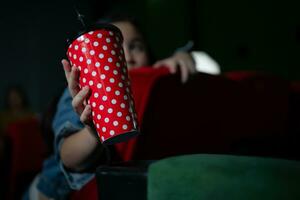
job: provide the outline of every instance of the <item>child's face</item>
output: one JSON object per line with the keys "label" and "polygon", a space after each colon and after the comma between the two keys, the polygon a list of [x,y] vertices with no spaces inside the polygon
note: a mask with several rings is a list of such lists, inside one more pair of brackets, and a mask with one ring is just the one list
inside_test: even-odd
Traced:
{"label": "child's face", "polygon": [[144,40],[142,36],[135,27],[135,26],[130,23],[130,22],[125,21],[121,21],[119,22],[114,22],[113,24],[118,27],[121,31],[124,39],[123,44],[123,46],[127,63],[128,69],[137,68],[137,67],[146,66],[150,63],[149,62],[148,54]]}

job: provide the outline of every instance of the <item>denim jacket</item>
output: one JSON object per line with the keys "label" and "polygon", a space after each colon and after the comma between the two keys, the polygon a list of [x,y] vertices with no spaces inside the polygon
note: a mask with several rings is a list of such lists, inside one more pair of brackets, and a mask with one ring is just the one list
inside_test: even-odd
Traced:
{"label": "denim jacket", "polygon": [[80,121],[79,116],[75,112],[71,104],[72,98],[67,88],[64,92],[58,103],[56,113],[52,125],[55,134],[54,145],[54,154],[44,161],[42,170],[39,181],[37,185],[38,190],[47,196],[56,199],[61,200],[66,199],[72,190],[72,189],[77,190],[81,189],[83,186],[93,178],[94,174],[90,173],[76,173],[68,171],[63,165],[59,154],[62,142],[63,142],[64,138],[83,128],[83,125]]}

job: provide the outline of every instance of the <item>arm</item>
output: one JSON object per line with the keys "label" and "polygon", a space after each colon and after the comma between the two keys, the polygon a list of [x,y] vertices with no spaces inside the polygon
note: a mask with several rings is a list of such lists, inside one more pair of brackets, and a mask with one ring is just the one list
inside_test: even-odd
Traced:
{"label": "arm", "polygon": [[102,146],[95,136],[90,132],[93,132],[93,130],[89,130],[90,128],[89,127],[85,127],[79,131],[65,138],[62,144],[60,152],[60,156],[65,167],[74,171],[85,171],[86,165],[88,162],[90,166],[96,164],[97,161],[103,152],[103,150]]}
{"label": "arm", "polygon": [[61,145],[60,151],[60,155],[62,162],[65,166],[71,170],[78,171],[83,171],[89,162],[89,166],[93,164],[100,158],[103,151],[103,147],[99,141],[97,137],[94,129],[90,126],[91,122],[91,107],[85,103],[89,95],[89,89],[90,88],[86,87],[80,90],[78,85],[79,73],[74,66],[72,69],[70,65],[66,60],[63,60],[62,63],[64,67],[65,74],[68,82],[69,91],[71,95],[72,99],[72,106],[76,112],[80,117],[80,121],[85,124],[84,128],[64,138]]}

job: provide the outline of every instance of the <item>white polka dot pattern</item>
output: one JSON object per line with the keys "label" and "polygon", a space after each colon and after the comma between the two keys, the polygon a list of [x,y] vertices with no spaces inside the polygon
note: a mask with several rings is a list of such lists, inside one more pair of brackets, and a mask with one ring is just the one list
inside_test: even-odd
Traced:
{"label": "white polka dot pattern", "polygon": [[101,30],[91,31],[74,40],[68,49],[67,55],[71,63],[80,70],[80,88],[88,85],[92,92],[88,102],[92,105],[92,115],[94,123],[101,141],[104,142],[113,137],[133,131],[137,131],[137,121],[128,75],[125,59],[122,47],[122,42],[121,37],[118,32],[109,31],[101,29]]}

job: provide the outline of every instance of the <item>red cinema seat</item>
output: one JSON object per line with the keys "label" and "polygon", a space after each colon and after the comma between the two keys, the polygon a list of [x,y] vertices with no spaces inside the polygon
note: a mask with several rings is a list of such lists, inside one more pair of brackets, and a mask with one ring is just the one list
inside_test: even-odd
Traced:
{"label": "red cinema seat", "polygon": [[[143,119],[144,113],[148,103],[149,96],[151,93],[152,89],[160,78],[165,76],[169,74],[169,71],[165,68],[154,69],[149,67],[144,67],[129,71],[129,76],[131,80],[132,93],[134,97],[136,110],[138,117],[138,121],[140,125],[143,123]],[[115,162],[122,162],[131,160],[134,154],[138,138],[134,138],[126,142],[120,143],[115,145],[115,149],[118,155],[117,157],[120,158]],[[85,199],[94,200],[98,199],[97,187],[95,178],[85,186],[79,191],[74,191],[70,198],[73,200],[80,200]]]}
{"label": "red cinema seat", "polygon": [[255,77],[260,75],[262,73],[255,71],[230,71],[232,72],[228,72],[224,73],[224,76],[229,79],[231,80],[240,81],[248,79],[252,77]]}
{"label": "red cinema seat", "polygon": [[146,110],[144,114],[142,126],[142,134],[139,139],[136,149],[134,158],[139,159],[159,159],[165,157],[182,154],[203,153],[234,154],[265,156],[283,156],[279,154],[283,147],[277,146],[279,138],[283,136],[287,130],[288,108],[288,86],[287,82],[278,78],[270,76],[257,76],[253,72],[255,78],[248,81],[236,81],[223,76],[215,76],[199,73],[195,75],[184,85],[180,84],[179,77],[173,76],[164,77],[157,82],[151,93]]}
{"label": "red cinema seat", "polygon": [[91,181],[80,190],[78,191],[74,191],[71,195],[70,199],[73,200],[81,200],[85,199],[90,200],[98,200],[98,194],[96,180],[95,178]]}
{"label": "red cinema seat", "polygon": [[37,172],[41,169],[43,160],[45,155],[45,146],[41,136],[40,127],[38,120],[34,118],[29,118],[31,119],[21,120],[13,123],[8,126],[7,130],[7,134],[9,141],[10,145],[10,159],[8,183],[7,200],[19,199],[23,191]]}

